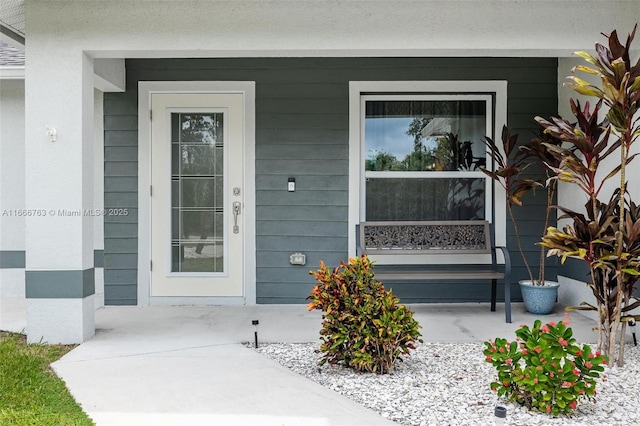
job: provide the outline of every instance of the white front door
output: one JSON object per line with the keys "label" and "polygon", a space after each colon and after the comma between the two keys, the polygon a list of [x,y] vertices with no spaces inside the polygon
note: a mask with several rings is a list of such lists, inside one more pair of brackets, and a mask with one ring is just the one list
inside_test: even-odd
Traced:
{"label": "white front door", "polygon": [[245,122],[243,93],[152,93],[151,98],[151,262],[151,297],[244,297],[243,235],[244,231],[243,155]]}

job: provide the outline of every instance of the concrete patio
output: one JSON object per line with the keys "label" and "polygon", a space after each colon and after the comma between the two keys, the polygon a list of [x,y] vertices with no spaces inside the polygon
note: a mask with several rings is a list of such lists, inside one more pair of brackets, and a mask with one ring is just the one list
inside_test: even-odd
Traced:
{"label": "concrete patio", "polygon": [[[65,380],[73,395],[98,425],[297,425],[322,426],[353,425],[390,425],[394,423],[336,393],[293,373],[242,344],[254,339],[253,319],[259,320],[259,342],[318,342],[321,312],[308,312],[304,305],[261,305],[236,307],[109,307],[96,311],[96,335],[54,364],[55,371]],[[536,317],[525,312],[523,304],[515,303],[513,307],[513,324],[505,324],[503,306],[491,313],[488,304],[433,304],[412,306],[426,342],[478,342],[499,336],[511,336],[520,323],[531,324]],[[580,342],[595,342],[594,321],[579,314],[571,314],[571,325]],[[0,328],[19,328],[21,310],[16,302],[10,310],[4,301]],[[562,308],[556,305],[555,313],[541,318],[545,321],[559,321],[565,318]]]}

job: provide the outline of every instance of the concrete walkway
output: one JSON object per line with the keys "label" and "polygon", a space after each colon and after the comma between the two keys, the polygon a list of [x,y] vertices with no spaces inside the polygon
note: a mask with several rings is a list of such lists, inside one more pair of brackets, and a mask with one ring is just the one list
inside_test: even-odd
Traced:
{"label": "concrete walkway", "polygon": [[[307,312],[304,305],[261,305],[240,307],[109,307],[96,312],[96,335],[54,364],[55,371],[65,380],[73,395],[98,425],[263,425],[312,426],[395,425],[373,412],[290,371],[241,344],[254,339],[253,319],[259,319],[259,338],[261,342],[318,342],[321,312]],[[504,324],[504,311],[490,312],[487,304],[431,304],[411,306],[421,324],[424,340],[444,342],[481,341],[499,336],[510,337],[520,323],[532,323],[535,317],[526,313],[522,304],[513,304],[513,324]],[[578,341],[595,342],[596,336],[591,329],[596,322],[578,314],[572,314],[572,326]],[[545,321],[559,321],[563,319],[562,309],[558,306],[555,314],[541,318]]]}

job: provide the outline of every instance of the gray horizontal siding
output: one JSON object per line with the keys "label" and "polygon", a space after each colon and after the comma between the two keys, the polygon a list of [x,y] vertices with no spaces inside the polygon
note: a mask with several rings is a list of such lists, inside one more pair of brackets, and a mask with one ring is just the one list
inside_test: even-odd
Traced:
{"label": "gray horizontal siding", "polygon": [[265,159],[267,160],[256,159],[256,175],[284,175],[301,174],[305,175],[309,174],[314,175],[334,175],[338,174],[346,176],[345,172],[348,167],[348,160],[336,160],[328,161],[325,159],[299,160],[293,160],[287,159],[277,160]]}
{"label": "gray horizontal siding", "polygon": [[269,235],[256,237],[256,244],[258,252],[259,251],[284,250],[292,252],[303,252],[334,251],[342,253],[342,258],[345,259],[348,250],[347,243],[347,236],[342,237],[326,236],[319,237],[317,236],[311,237],[303,234],[296,236],[271,236]]}
{"label": "gray horizontal siding", "polygon": [[104,266],[104,250],[94,250],[94,268],[103,268]]}
{"label": "gray horizontal siding", "polygon": [[256,217],[261,218],[265,217],[270,218],[278,218],[277,221],[329,221],[333,222],[340,221],[344,221],[344,217],[348,215],[348,208],[345,206],[338,207],[322,205],[305,206],[295,205],[297,206],[275,205],[266,205],[257,207]]}
{"label": "gray horizontal siding", "polygon": [[585,282],[591,282],[590,272],[586,262],[580,259],[571,258],[567,258],[564,264],[561,265],[558,269],[558,274],[572,279]]}
{"label": "gray horizontal siding", "polygon": [[113,192],[119,189],[124,188],[137,188],[137,176],[110,176],[105,178],[104,185],[104,190],[107,192]]}
{"label": "gray horizontal siding", "polygon": [[120,131],[126,131],[137,130],[137,116],[131,116],[115,115],[111,116],[105,114],[104,119],[104,127],[105,131],[109,131],[113,130]]}
{"label": "gray horizontal siding", "polygon": [[[270,268],[284,270],[285,276],[290,269],[302,269],[306,274],[313,269],[317,269],[321,260],[328,265],[338,265],[341,260],[344,260],[343,254],[338,252],[324,251],[318,251],[307,254],[306,261],[306,265],[290,265],[289,262],[290,251],[284,251],[270,250],[268,251],[262,251],[257,260],[257,267],[265,269]],[[305,275],[304,280],[305,282],[309,280]]]}
{"label": "gray horizontal siding", "polygon": [[105,208],[127,208],[127,215],[107,215],[104,219],[105,238],[104,245],[104,261],[105,305],[137,305],[137,280],[138,244],[137,240],[138,218],[138,190],[137,186],[138,168],[137,94],[130,90],[125,93],[105,93],[104,100],[105,141],[104,154],[105,161],[104,200]]}
{"label": "gray horizontal siding", "polygon": [[299,160],[343,160],[348,158],[348,147],[336,141],[336,143],[308,144],[274,143],[267,144],[256,147],[256,156],[263,160],[280,160],[284,158]]}
{"label": "gray horizontal siding", "polygon": [[[555,114],[557,60],[538,58],[235,58],[231,59],[183,59],[127,60],[127,93],[105,93],[105,207],[130,207],[132,212],[125,221],[105,220],[105,264],[110,260],[115,275],[106,274],[110,268],[105,266],[105,297],[107,303],[131,304],[136,299],[136,284],[129,256],[136,256],[137,214],[133,209],[137,195],[137,81],[204,80],[247,80],[256,82],[256,195],[257,297],[259,303],[302,303],[313,285],[307,269],[316,267],[321,259],[333,266],[347,256],[348,174],[348,109],[349,81],[406,80],[508,80],[508,124],[528,140],[535,126],[533,116]],[[482,283],[449,283],[423,285],[405,284],[400,291],[407,301],[456,301],[489,300],[488,288]],[[517,214],[526,222],[526,229],[540,228],[544,212],[544,198],[536,198]],[[307,254],[307,267],[288,265],[289,254],[298,250]],[[538,253],[533,241],[537,234],[527,231],[527,257],[537,264]],[[509,243],[514,261],[516,279],[525,277],[517,255],[510,229]],[[287,177],[296,177],[296,193],[286,192]]]}
{"label": "gray horizontal siding", "polygon": [[[579,259],[571,258],[567,258],[564,264],[558,265],[558,274],[565,277],[579,281],[586,282],[590,282],[591,278],[589,269],[587,265],[583,260]],[[640,287],[636,287],[633,293],[634,297],[640,297]]]}
{"label": "gray horizontal siding", "polygon": [[118,162],[137,161],[138,150],[136,146],[116,146],[114,147],[105,147],[104,158],[105,156],[105,161],[112,162]]}
{"label": "gray horizontal siding", "polygon": [[128,237],[120,238],[112,237],[105,241],[105,249],[108,253],[112,254],[116,254],[137,253],[137,241],[132,239]]}
{"label": "gray horizontal siding", "polygon": [[[109,297],[108,302],[105,295],[105,299],[105,304],[114,305],[121,305],[125,306],[130,305],[137,305],[137,297],[133,296],[137,294],[137,284],[121,284],[114,282],[110,282],[108,289]],[[107,291],[107,287],[105,285],[105,294],[106,296]],[[107,278],[105,276],[105,284]]]}
{"label": "gray horizontal siding", "polygon": [[105,162],[105,178],[117,176],[122,177],[137,177],[137,162],[131,161],[112,161],[108,162]]}
{"label": "gray horizontal siding", "polygon": [[[394,295],[398,296],[403,303],[451,303],[468,302],[472,300],[490,300],[490,282],[471,283],[467,281],[456,282],[451,279],[445,282],[401,283],[386,284],[385,288],[393,290]],[[279,282],[263,282],[256,295],[266,304],[303,303],[313,287],[313,283],[309,283],[309,278],[303,283],[284,284]],[[504,302],[504,286],[500,282],[497,287],[497,302]],[[518,286],[513,286],[511,295],[513,300],[521,299]]]}
{"label": "gray horizontal siding", "polygon": [[[452,303],[467,302],[470,300],[490,301],[491,289],[491,285],[490,281],[475,282],[448,280],[446,281],[430,281],[418,283],[389,283],[384,286],[393,290],[394,294],[400,298],[403,303]],[[498,280],[497,291],[497,302],[504,302],[504,284]],[[521,300],[519,286],[512,286],[511,300]]]}
{"label": "gray horizontal siding", "polygon": [[[111,129],[105,133],[105,147],[124,146],[133,146],[137,148],[138,142],[138,134],[137,130],[115,130]],[[109,96],[106,93],[105,96]]]}
{"label": "gray horizontal siding", "polygon": [[[319,143],[323,145],[340,145],[344,146],[345,140],[348,140],[348,128],[343,129],[326,129],[322,131],[310,131],[307,129],[290,129],[286,132],[279,131],[278,129],[260,129],[260,144],[285,143],[293,145],[311,144],[315,144]],[[255,149],[259,149],[259,144]]]}
{"label": "gray horizontal siding", "polygon": [[270,236],[297,236],[304,235],[308,237],[343,237],[348,233],[347,225],[342,221],[336,221],[332,222],[324,221],[320,222],[302,221],[292,221],[272,220],[266,221],[262,220],[258,220],[256,226],[256,231],[257,235]]}
{"label": "gray horizontal siding", "polygon": [[[107,240],[114,238],[129,238],[134,237],[137,233],[137,223],[129,224],[131,223],[114,223],[110,221],[105,221],[105,244],[107,244]],[[108,234],[109,238],[106,237]]]}
{"label": "gray horizontal siding", "polygon": [[[344,190],[348,183],[348,176],[344,175],[336,175],[332,176],[320,175],[312,175],[310,174],[296,177],[296,191],[312,190],[317,191],[323,190],[325,191]],[[271,174],[269,175],[263,175],[260,180],[256,184],[256,189],[260,191],[262,190],[266,191],[271,190],[282,191],[283,187],[286,187],[287,181],[287,177],[282,174]]]}
{"label": "gray horizontal siding", "polygon": [[256,194],[256,201],[257,205],[308,205],[317,205],[321,206],[325,205],[343,205],[347,202],[348,194],[347,190],[339,191],[329,191],[325,190],[317,191],[308,191],[295,189],[297,190],[292,193],[287,192],[262,190]]}

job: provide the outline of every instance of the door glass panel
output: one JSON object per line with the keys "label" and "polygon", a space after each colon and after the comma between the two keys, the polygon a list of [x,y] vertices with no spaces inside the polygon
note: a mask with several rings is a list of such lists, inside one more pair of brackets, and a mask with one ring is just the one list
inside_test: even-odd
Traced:
{"label": "door glass panel", "polygon": [[224,208],[224,181],[223,158],[224,154],[223,131],[223,113],[171,113],[172,154],[171,197],[172,203],[171,258],[172,272],[194,272],[205,273],[224,272],[224,230],[223,226]]}

